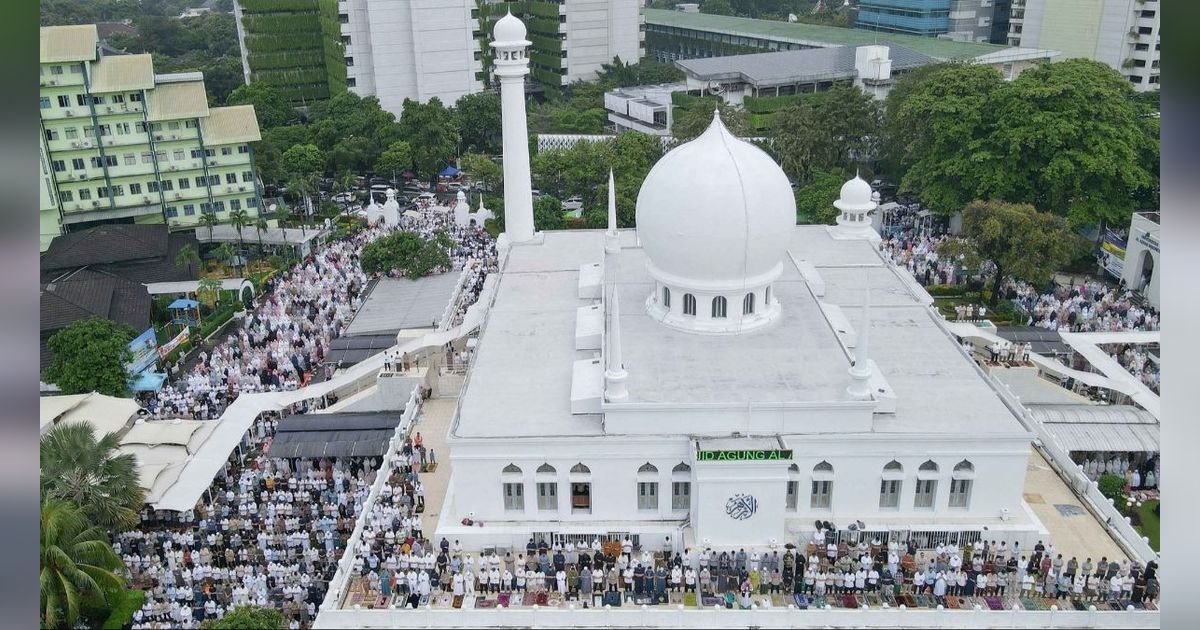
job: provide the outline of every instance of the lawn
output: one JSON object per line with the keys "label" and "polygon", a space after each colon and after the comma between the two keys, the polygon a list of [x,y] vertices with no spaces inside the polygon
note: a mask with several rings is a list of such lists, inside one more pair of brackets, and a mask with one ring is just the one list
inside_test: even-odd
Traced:
{"label": "lawn", "polygon": [[1159,505],[1159,500],[1152,500],[1143,502],[1142,506],[1136,509],[1140,523],[1136,528],[1144,536],[1149,538],[1149,544],[1155,551],[1159,551],[1159,540],[1160,518],[1153,511],[1155,507]]}

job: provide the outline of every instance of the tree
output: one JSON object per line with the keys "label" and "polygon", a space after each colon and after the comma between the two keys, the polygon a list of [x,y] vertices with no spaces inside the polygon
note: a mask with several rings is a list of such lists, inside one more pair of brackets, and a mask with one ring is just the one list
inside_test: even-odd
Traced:
{"label": "tree", "polygon": [[431,180],[452,159],[458,155],[458,130],[456,118],[453,111],[445,108],[440,99],[435,97],[423,104],[406,98],[403,103],[399,126],[400,137],[410,145],[413,155],[414,170],[421,179]]}
{"label": "tree", "polygon": [[242,229],[249,224],[249,216],[244,209],[239,208],[229,211],[229,224],[237,231],[238,241],[238,250],[237,258],[241,260],[241,252],[244,248]]}
{"label": "tree", "polygon": [[486,155],[478,153],[468,153],[460,159],[461,168],[472,181],[483,184],[484,189],[489,192],[500,193],[503,189],[503,165],[495,162]]}
{"label": "tree", "polygon": [[463,151],[474,152],[495,155],[502,152],[502,128],[500,94],[483,92],[461,96],[454,107],[458,122],[459,134]]}
{"label": "tree", "polygon": [[[289,179],[286,186],[289,191],[296,195],[299,202],[303,207],[305,216],[312,215],[311,196],[317,189],[315,172],[307,174],[298,174]],[[305,224],[303,218],[300,223],[303,232]]]}
{"label": "tree", "polygon": [[106,529],[119,530],[136,525],[139,510],[143,502],[143,494],[139,484],[136,460],[132,454],[119,452],[120,438],[116,433],[107,433],[97,440],[95,426],[88,422],[59,424],[40,439],[40,490],[43,498],[70,501],[80,508],[89,521]]}
{"label": "tree", "polygon": [[413,154],[410,144],[404,141],[395,141],[380,155],[374,166],[374,172],[378,175],[394,178],[413,167]]}
{"label": "tree", "polygon": [[325,153],[313,144],[302,144],[293,146],[284,151],[280,159],[280,169],[287,177],[303,177],[323,172],[326,161]]}
{"label": "tree", "polygon": [[1032,204],[1040,210],[1067,216],[1074,225],[1127,224],[1134,208],[1134,192],[1140,189],[1157,188],[1158,173],[1152,169],[1159,155],[1158,118],[1147,116],[1131,85],[1119,72],[1100,62],[1082,58],[1031,68],[1012,81],[1004,83],[994,93],[988,108],[995,118],[984,149],[972,157],[979,164],[981,195]]}
{"label": "tree", "polygon": [[95,317],[72,323],[50,337],[46,345],[53,354],[53,358],[44,373],[45,380],[58,386],[64,394],[76,394],[94,392],[112,396],[125,396],[128,392],[128,376],[126,365],[132,358],[128,345],[137,336],[131,326]]}
{"label": "tree", "polygon": [[188,244],[181,247],[175,258],[175,264],[188,270],[189,274],[192,273],[192,266],[200,262],[200,258],[195,246]]}
{"label": "tree", "polygon": [[289,124],[296,119],[296,112],[273,86],[261,81],[256,81],[248,84],[239,86],[232,91],[226,101],[226,105],[253,105],[259,125],[262,131]]}
{"label": "tree", "polygon": [[839,213],[832,203],[839,197],[841,186],[845,183],[846,177],[841,172],[825,170],[812,171],[809,183],[796,187],[794,194],[798,222],[817,224],[834,224]]}
{"label": "tree", "polygon": [[730,16],[734,15],[734,11],[731,6],[728,0],[704,0],[700,7],[701,12],[706,14]]}
{"label": "tree", "polygon": [[535,229],[539,231],[544,230],[557,230],[566,228],[566,223],[561,201],[549,195],[544,195],[534,201],[534,215]]}
{"label": "tree", "polygon": [[448,269],[451,265],[448,252],[453,245],[452,240],[443,232],[439,232],[432,238],[427,240],[412,232],[398,232],[376,239],[362,248],[361,265],[364,272],[371,274],[396,271],[412,279],[417,279],[428,275],[438,268]]}
{"label": "tree", "polygon": [[231,265],[236,254],[235,250],[231,243],[227,242],[223,242],[213,250],[213,254],[222,266]]}
{"label": "tree", "polygon": [[362,171],[369,169],[374,160],[373,144],[370,139],[357,136],[350,136],[336,142],[327,154],[328,164],[328,170],[334,172],[349,170]]}
{"label": "tree", "polygon": [[253,224],[257,234],[260,248],[260,253],[263,249],[263,244],[262,237],[264,233],[270,229],[270,225],[265,217],[259,216]]}
{"label": "tree", "polygon": [[745,138],[752,135],[752,128],[749,122],[749,117],[744,109],[726,104],[723,100],[715,99],[704,99],[695,105],[676,113],[672,126],[672,135],[680,143],[692,140],[702,134],[713,122],[713,108],[709,106],[715,104],[715,108],[719,111],[723,124],[734,136]]}
{"label": "tree", "polygon": [[207,619],[199,626],[204,630],[256,630],[279,629],[284,628],[284,619],[282,613],[275,608],[253,605],[240,605],[227,612],[221,619]]}
{"label": "tree", "polygon": [[202,212],[202,213],[197,222],[202,226],[208,229],[210,243],[212,241],[214,228],[219,224],[219,220],[217,217],[215,212]]}
{"label": "tree", "polygon": [[275,210],[275,215],[279,228],[280,226],[285,249],[289,251],[288,244],[287,226],[292,217],[292,213],[285,207],[281,205]]}
{"label": "tree", "polygon": [[880,107],[874,99],[856,86],[839,84],[830,90],[806,96],[776,113],[774,125],[775,135],[773,149],[780,164],[792,179],[802,184],[808,183],[814,170],[851,169],[855,163],[869,161],[875,154],[874,141],[880,134],[882,122]]}
{"label": "tree", "polygon": [[1123,476],[1115,474],[1103,474],[1098,478],[1097,483],[1098,489],[1104,497],[1115,500],[1118,500],[1124,492],[1126,481]]}
{"label": "tree", "polygon": [[216,305],[219,301],[219,295],[223,285],[219,279],[211,277],[204,277],[199,280],[197,290],[198,296],[202,296],[207,295],[210,303]]}
{"label": "tree", "polygon": [[1009,276],[1042,286],[1064,265],[1073,259],[1085,245],[1069,226],[1065,218],[1049,213],[1039,212],[1030,204],[1016,204],[994,201],[975,201],[964,207],[961,238],[944,242],[937,252],[942,256],[963,257],[966,265],[973,267],[984,261],[991,261],[996,268],[992,283],[989,305],[995,306],[1000,296],[999,287],[1004,278]]}
{"label": "tree", "polygon": [[75,627],[85,598],[107,599],[105,593],[123,587],[123,581],[116,573],[121,566],[121,561],[112,548],[105,531],[98,525],[89,523],[87,518],[79,508],[70,502],[51,499],[42,501],[40,521],[40,539],[39,610],[42,627],[61,628]]}

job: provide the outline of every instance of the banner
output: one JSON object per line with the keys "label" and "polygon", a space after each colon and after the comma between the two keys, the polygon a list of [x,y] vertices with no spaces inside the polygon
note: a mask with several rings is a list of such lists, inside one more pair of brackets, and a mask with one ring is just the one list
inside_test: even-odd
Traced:
{"label": "banner", "polygon": [[1123,257],[1114,254],[1106,249],[1102,250],[1102,261],[1105,271],[1109,274],[1118,279],[1122,277],[1123,273],[1124,262]]}
{"label": "banner", "polygon": [[1104,233],[1103,240],[1107,242],[1111,243],[1120,249],[1123,250],[1127,248],[1127,241],[1116,234],[1111,230],[1106,228]]}
{"label": "banner", "polygon": [[164,360],[173,350],[188,340],[190,328],[185,327],[181,332],[164,345],[158,349],[159,357]]}
{"label": "banner", "polygon": [[125,366],[129,372],[135,374],[141,372],[156,362],[158,358],[156,351],[157,345],[155,331],[152,326],[128,344],[131,355],[131,361]]}

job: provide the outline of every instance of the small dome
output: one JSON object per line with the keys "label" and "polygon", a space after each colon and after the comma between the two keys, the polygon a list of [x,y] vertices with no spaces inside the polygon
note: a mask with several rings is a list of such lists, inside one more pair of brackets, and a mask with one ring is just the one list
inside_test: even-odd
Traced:
{"label": "small dome", "polygon": [[670,151],[654,165],[644,180],[635,206],[639,239],[649,259],[651,273],[665,284],[701,290],[724,290],[745,286],[747,282],[766,285],[777,277],[795,221],[795,201],[788,179],[780,167],[761,149],[730,134],[717,115],[709,127],[701,136]]}
{"label": "small dome", "polygon": [[522,21],[509,13],[497,21],[494,27],[493,34],[494,41],[501,42],[516,42],[525,41],[527,33],[526,28]]}
{"label": "small dome", "polygon": [[867,211],[874,209],[875,205],[872,200],[873,192],[869,183],[857,175],[852,179],[846,182],[841,188],[839,198],[834,204],[837,208],[846,211]]}

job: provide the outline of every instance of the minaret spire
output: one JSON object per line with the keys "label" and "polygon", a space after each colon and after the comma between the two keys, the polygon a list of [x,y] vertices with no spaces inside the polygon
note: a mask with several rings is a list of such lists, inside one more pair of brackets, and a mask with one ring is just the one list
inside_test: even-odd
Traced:
{"label": "minaret spire", "polygon": [[608,253],[615,253],[620,251],[620,244],[617,223],[615,187],[614,173],[610,168],[608,183],[608,222],[605,240],[605,251]]}
{"label": "minaret spire", "polygon": [[621,350],[619,302],[617,288],[613,287],[609,302],[609,322],[607,340],[607,366],[604,374],[606,383],[606,397],[609,402],[622,401],[629,397],[625,385],[628,374],[624,369]]}
{"label": "minaret spire", "polygon": [[846,390],[854,400],[868,400],[872,399],[869,380],[872,373],[868,362],[870,318],[870,271],[868,267],[864,287],[864,297],[862,309],[862,320],[861,327],[858,333],[853,355],[854,363],[848,371],[852,381]]}

